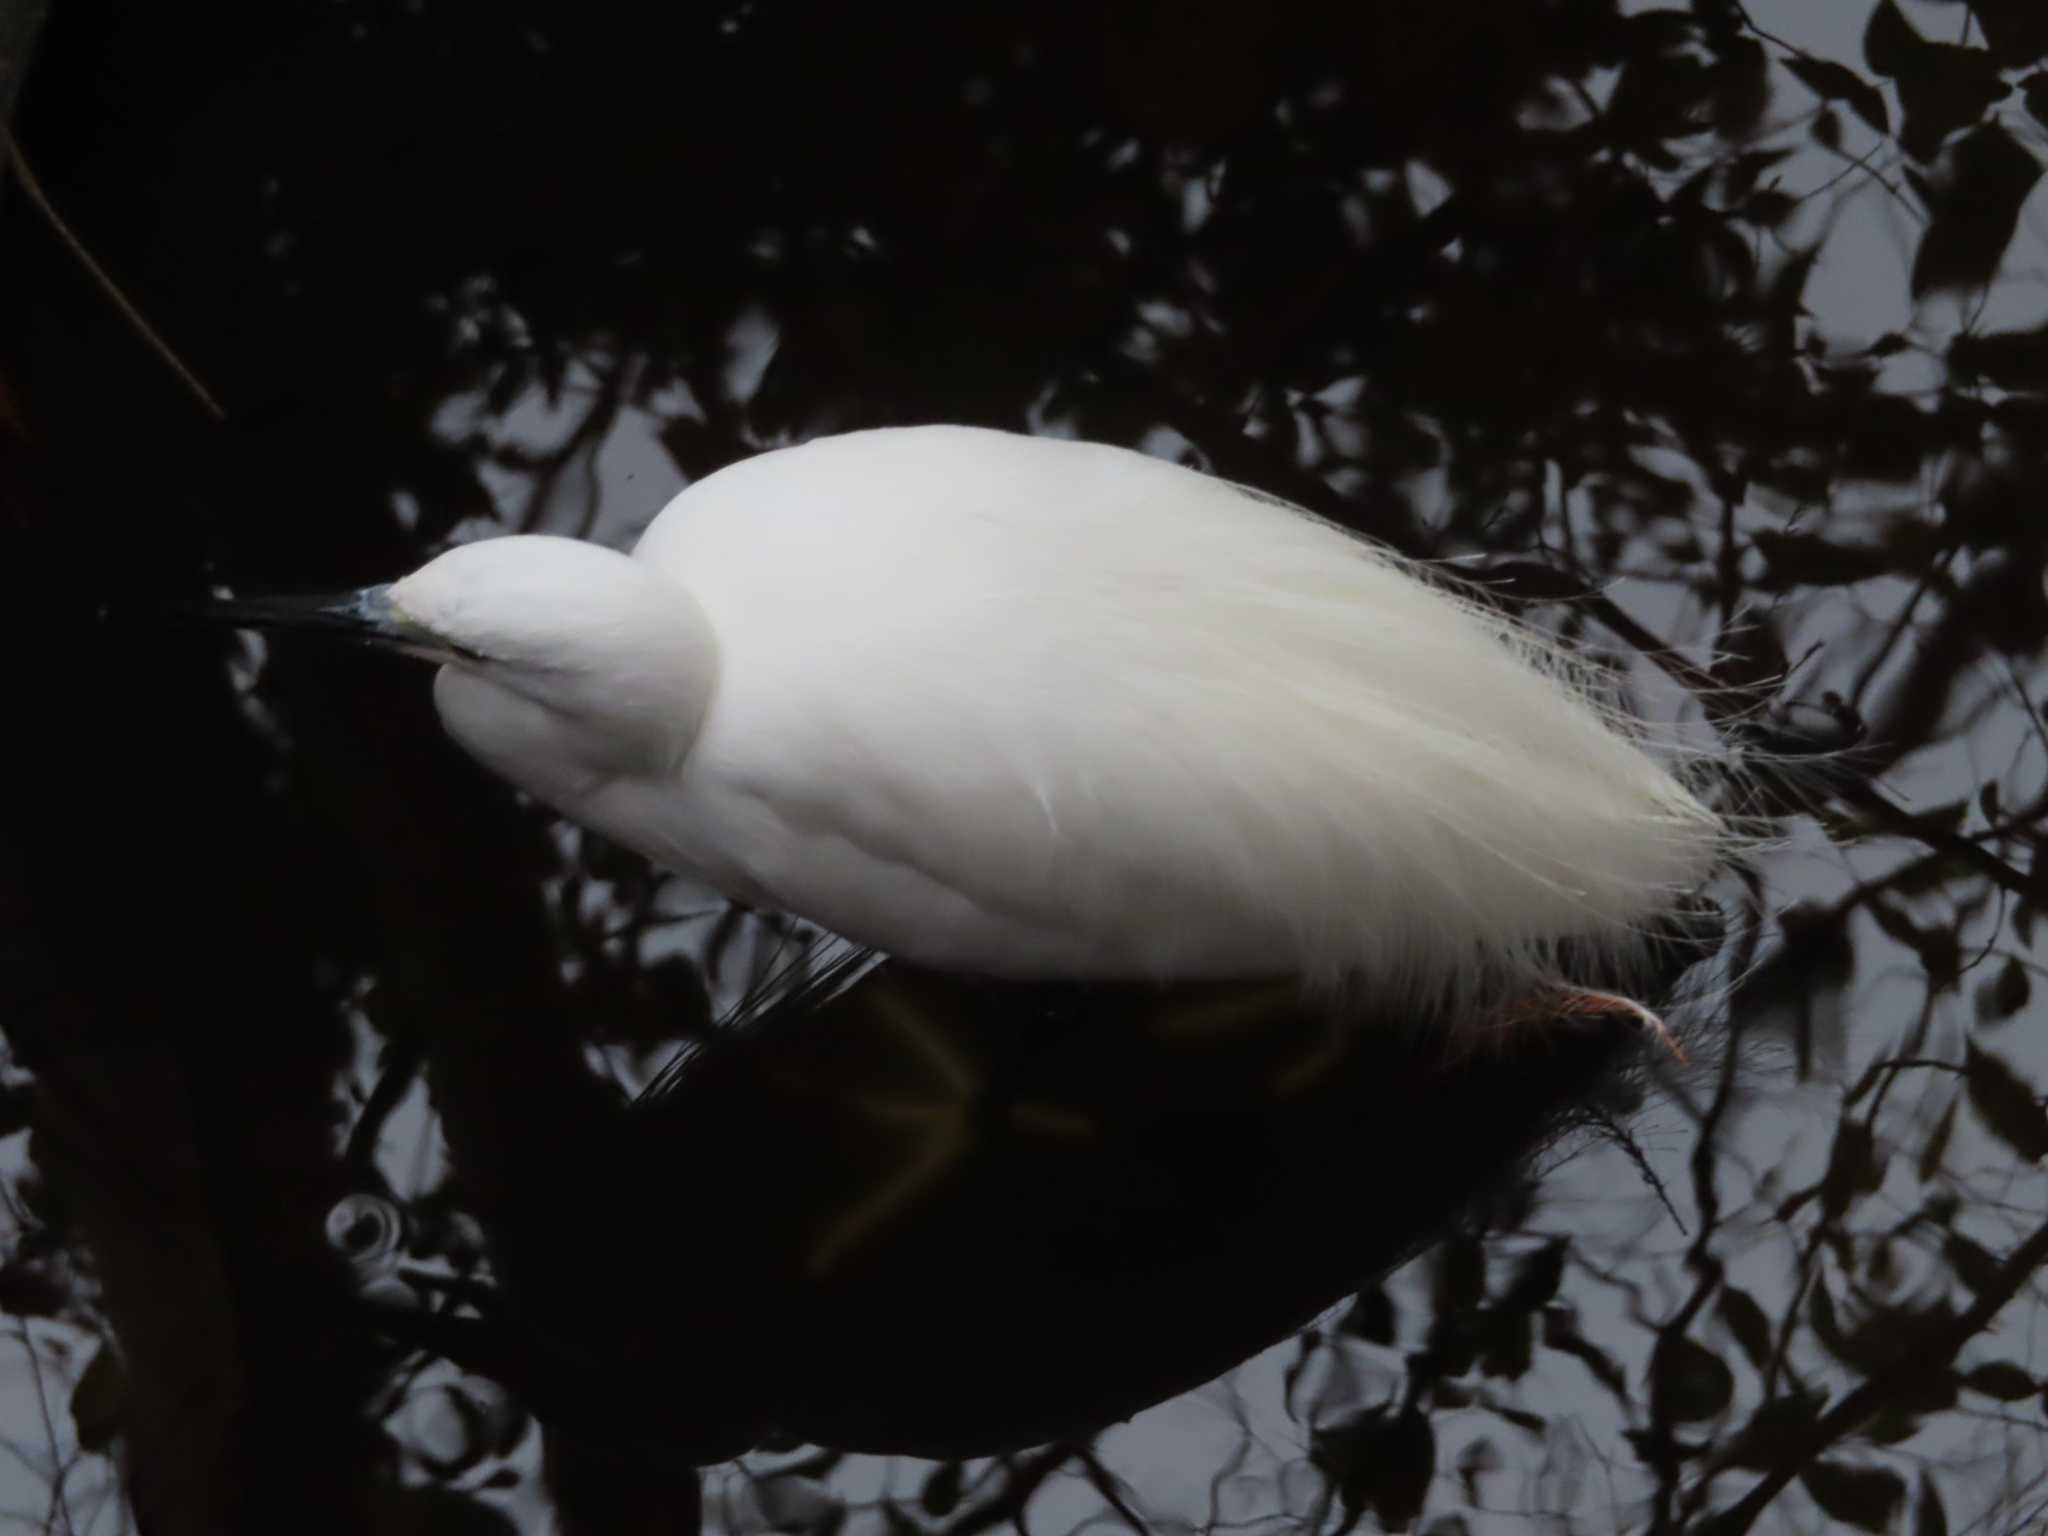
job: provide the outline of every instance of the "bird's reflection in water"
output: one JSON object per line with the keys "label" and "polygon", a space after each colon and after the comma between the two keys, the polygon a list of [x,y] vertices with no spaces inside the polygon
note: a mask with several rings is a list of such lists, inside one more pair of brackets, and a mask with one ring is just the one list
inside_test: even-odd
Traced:
{"label": "bird's reflection in water", "polygon": [[1349,1015],[1281,985],[1089,986],[991,983],[904,966],[841,962],[767,1000],[683,1056],[637,1101],[573,1205],[538,1200],[529,1215],[547,1230],[494,1232],[532,1258],[466,1317],[394,1318],[394,1328],[466,1365],[503,1375],[558,1433],[710,1463],[779,1435],[843,1448],[948,1457],[983,1454],[1087,1434],[1223,1372],[1423,1248],[1570,1129],[1608,1116],[1661,1048],[1622,1012],[1519,1023],[1482,1047],[1444,1044],[1443,1033]]}

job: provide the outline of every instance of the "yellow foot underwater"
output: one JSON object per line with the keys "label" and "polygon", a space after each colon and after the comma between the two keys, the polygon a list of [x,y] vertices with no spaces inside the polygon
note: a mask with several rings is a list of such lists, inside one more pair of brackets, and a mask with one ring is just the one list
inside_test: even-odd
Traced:
{"label": "yellow foot underwater", "polygon": [[[1350,1062],[1357,1039],[1356,1025],[1335,1002],[1312,1000],[1294,983],[1208,983],[1185,990],[1198,1001],[1166,1000],[1151,1016],[1151,1026],[1162,1047],[1169,1050],[1226,1049],[1244,1056],[1246,1083],[1260,1102],[1279,1105],[1303,1098],[1331,1083]],[[1240,1049],[1256,1041],[1256,1050]]]}
{"label": "yellow foot underwater", "polygon": [[881,1022],[910,1048],[907,1054],[932,1086],[931,1094],[859,1094],[849,1100],[863,1116],[907,1131],[914,1150],[903,1166],[839,1217],[813,1248],[806,1267],[815,1278],[832,1272],[853,1252],[929,1196],[987,1134],[995,1112],[1019,1131],[1068,1139],[1086,1139],[1098,1131],[1090,1118],[1057,1104],[1022,1100],[999,1106],[990,1101],[990,1081],[970,1064],[943,1030],[900,997],[884,993],[873,998],[872,1007]]}

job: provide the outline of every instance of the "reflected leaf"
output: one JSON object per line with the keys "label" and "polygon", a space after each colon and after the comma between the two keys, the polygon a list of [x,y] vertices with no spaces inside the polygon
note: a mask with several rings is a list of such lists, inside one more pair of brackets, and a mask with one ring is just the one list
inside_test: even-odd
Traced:
{"label": "reflected leaf", "polygon": [[2025,331],[1976,333],[1965,331],[1950,344],[1949,364],[1966,378],[1987,380],[2009,388],[2028,389],[2048,389],[2048,327]]}
{"label": "reflected leaf", "polygon": [[1847,67],[1832,61],[1794,55],[1784,61],[1787,70],[1823,99],[1844,101],[1870,128],[1881,135],[1889,136],[1891,130],[1887,105],[1881,90]]}
{"label": "reflected leaf", "polygon": [[1512,1313],[1533,1312],[1545,1306],[1555,1297],[1562,1279],[1568,1245],[1562,1238],[1549,1241],[1519,1263],[1507,1288],[1497,1305],[1501,1310]]}
{"label": "reflected leaf", "polygon": [[2019,1402],[2031,1397],[2041,1388],[2041,1384],[2025,1369],[2011,1362],[1993,1361],[1968,1369],[1961,1377],[1962,1384],[1970,1390],[2004,1402]]}
{"label": "reflected leaf", "polygon": [[962,1493],[963,1465],[956,1461],[948,1461],[937,1466],[926,1479],[919,1497],[922,1507],[931,1515],[942,1518],[950,1514],[958,1507]]}
{"label": "reflected leaf", "polygon": [[1863,43],[1865,59],[1872,69],[1880,75],[1895,76],[1910,65],[1918,50],[1926,45],[1890,0],[1881,0],[1867,23]]}
{"label": "reflected leaf", "polygon": [[1996,63],[1984,50],[1928,41],[1919,34],[1892,0],[1883,0],[1873,11],[1864,36],[1865,57],[1873,72],[1894,79],[1906,115],[1898,139],[1907,152],[1922,161],[1933,159],[1950,133],[1979,121],[1987,109],[2009,92]]}
{"label": "reflected leaf", "polygon": [[1912,1536],[1948,1536],[1949,1529],[1943,1502],[1930,1474],[1924,1471],[1920,1475],[1912,1528]]}
{"label": "reflected leaf", "polygon": [[1345,1316],[1342,1325],[1345,1330],[1371,1342],[1386,1345],[1394,1341],[1396,1329],[1396,1316],[1394,1306],[1384,1286],[1375,1285],[1360,1291]]}
{"label": "reflected leaf", "polygon": [[2001,1262],[1997,1257],[1973,1240],[1958,1232],[1951,1231],[1943,1241],[1943,1258],[1955,1275],[1971,1292],[1982,1293],[2000,1284],[2003,1278]]}
{"label": "reflected leaf", "polygon": [[1824,1276],[1819,1276],[1813,1281],[1807,1308],[1809,1321],[1817,1338],[1828,1350],[1839,1358],[1848,1359],[1848,1342],[1838,1319],[1833,1299]]}
{"label": "reflected leaf", "polygon": [[1530,1313],[1508,1311],[1498,1306],[1486,1310],[1476,1321],[1475,1333],[1480,1346],[1479,1367],[1486,1375],[1514,1380],[1520,1378],[1532,1364],[1534,1321]]}
{"label": "reflected leaf", "polygon": [[1731,158],[1718,171],[1721,198],[1727,205],[1740,206],[1756,187],[1760,177],[1783,162],[1791,152],[1783,148],[1769,148],[1744,152]]}
{"label": "reflected leaf", "polygon": [[1839,1217],[1856,1197],[1873,1192],[1882,1184],[1885,1170],[1872,1132],[1867,1124],[1845,1117],[1839,1121],[1821,1191],[1823,1219],[1831,1221]]}
{"label": "reflected leaf", "polygon": [[1717,1302],[1717,1311],[1753,1366],[1760,1370],[1765,1369],[1772,1352],[1770,1325],[1762,1309],[1745,1290],[1729,1285],[1723,1287]]}
{"label": "reflected leaf", "polygon": [[27,1127],[35,1105],[35,1090],[31,1083],[10,1083],[0,1086],[0,1138],[10,1136]]}
{"label": "reflected leaf", "polygon": [[[1832,541],[1815,534],[1796,534],[1762,530],[1753,536],[1754,544],[1769,566],[1768,588],[1776,590],[1859,584],[1875,577],[1925,564],[1926,544],[1931,543],[1931,535],[1920,535],[1914,547],[1894,549]],[[1914,531],[1905,531],[1904,537],[1915,538]]]}
{"label": "reflected leaf", "polygon": [[1718,60],[1710,69],[1715,130],[1725,137],[1738,140],[1751,134],[1769,104],[1769,57],[1761,43],[1751,38],[1738,38],[1722,49]]}
{"label": "reflected leaf", "polygon": [[2004,66],[2010,67],[2035,61],[2048,53],[2048,11],[2031,0],[1970,0],[1969,9],[1973,19],[1982,29],[1992,55]]}
{"label": "reflected leaf", "polygon": [[1768,1469],[1782,1460],[1785,1443],[1796,1442],[1817,1421],[1821,1405],[1816,1394],[1792,1393],[1770,1399],[1759,1406],[1750,1419],[1735,1436],[1725,1452],[1731,1464],[1753,1469]]}
{"label": "reflected leaf", "polygon": [[1861,1436],[1873,1444],[1883,1446],[1900,1444],[1916,1435],[1926,1426],[1927,1416],[1917,1405],[1887,1400],[1861,1428]]}
{"label": "reflected leaf", "polygon": [[1677,1422],[1695,1422],[1715,1418],[1726,1410],[1733,1396],[1734,1380],[1728,1365],[1713,1351],[1683,1334],[1667,1334],[1660,1338],[1651,1360],[1652,1403]]}
{"label": "reflected leaf", "polygon": [[2029,1085],[2017,1076],[2003,1061],[1971,1044],[1967,1050],[1964,1069],[1965,1084],[1972,1106],[1989,1129],[2026,1162],[2035,1162],[2048,1156],[2048,1114]]}
{"label": "reflected leaf", "polygon": [[1628,1400],[1627,1375],[1610,1355],[1584,1336],[1572,1314],[1560,1308],[1553,1308],[1545,1312],[1543,1336],[1545,1345],[1578,1359],[1617,1400]]}
{"label": "reflected leaf", "polygon": [[[1915,1306],[1857,1306],[1844,1326],[1824,1284],[1816,1281],[1811,1316],[1816,1337],[1834,1356],[1864,1375],[1876,1375],[1898,1366],[1926,1344],[1941,1338],[1954,1322],[1954,1311],[1945,1298]],[[1953,1401],[1954,1385],[1951,1373],[1931,1371],[1919,1373],[1910,1389],[1915,1401],[1930,1405]],[[1864,1301],[1858,1292],[1851,1291],[1852,1303]]]}
{"label": "reflected leaf", "polygon": [[1887,1469],[1858,1467],[1830,1461],[1815,1461],[1801,1468],[1800,1481],[1826,1514],[1835,1520],[1873,1531],[1887,1531],[1905,1500],[1905,1486],[1899,1475]]}
{"label": "reflected leaf", "polygon": [[1959,1099],[1951,1097],[1922,1147],[1917,1166],[1918,1176],[1922,1183],[1930,1182],[1938,1176],[1952,1135]]}
{"label": "reflected leaf", "polygon": [[1761,228],[1774,230],[1785,223],[1798,209],[1798,200],[1789,193],[1765,187],[1754,192],[1742,203],[1739,213],[1742,219]]}
{"label": "reflected leaf", "polygon": [[105,1451],[119,1432],[125,1391],[123,1371],[116,1351],[103,1341],[74,1386],[70,1401],[70,1411],[80,1449],[86,1451]]}
{"label": "reflected leaf", "polygon": [[2026,1006],[2031,994],[2031,981],[2026,968],[2017,957],[2008,957],[1991,978],[1979,984],[1974,995],[1975,1012],[1980,1024],[1994,1024],[2006,1021]]}
{"label": "reflected leaf", "polygon": [[1840,914],[1793,906],[1781,916],[1785,943],[1738,981],[1732,1008],[1743,1017],[1781,1029],[1799,1048],[1802,1073],[1815,1056],[1833,1051],[1843,1023],[1841,1001],[1854,964],[1854,948]]}
{"label": "reflected leaf", "polygon": [[1953,925],[1942,923],[1920,923],[1908,914],[1902,903],[1874,899],[1866,910],[1886,935],[1913,952],[1920,961],[1930,985],[1941,990],[1954,986],[1960,973],[1962,961],[1960,937]]}
{"label": "reflected leaf", "polygon": [[1976,128],[1955,147],[1951,174],[1930,211],[1930,219],[1915,256],[1910,288],[1915,298],[1943,289],[1983,287],[1995,275],[2015,230],[2022,205],[2042,173],[2041,162],[1994,121]]}
{"label": "reflected leaf", "polygon": [[1375,1408],[1314,1435],[1309,1458],[1336,1489],[1343,1506],[1353,1518],[1370,1511],[1385,1529],[1398,1530],[1411,1527],[1420,1513],[1435,1473],[1435,1437],[1429,1420],[1416,1409]]}
{"label": "reflected leaf", "polygon": [[68,1290],[60,1281],[41,1268],[17,1259],[0,1266],[0,1312],[16,1318],[57,1315],[69,1302]]}
{"label": "reflected leaf", "polygon": [[1441,1246],[1437,1260],[1436,1303],[1440,1314],[1472,1310],[1479,1306],[1485,1296],[1485,1260],[1483,1248],[1475,1238],[1462,1234]]}

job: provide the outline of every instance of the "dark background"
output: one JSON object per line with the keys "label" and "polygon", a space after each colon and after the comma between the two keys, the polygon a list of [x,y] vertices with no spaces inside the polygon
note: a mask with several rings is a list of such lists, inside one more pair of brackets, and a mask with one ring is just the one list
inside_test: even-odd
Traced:
{"label": "dark background", "polygon": [[[7,1193],[1,1502],[39,1530],[188,1531],[500,1531],[689,1529],[698,1518],[730,1532],[1292,1528],[2032,1530],[2048,1506],[2038,1272],[2048,1249],[2039,951],[2048,342],[2048,13],[2034,2],[1167,4],[272,4],[186,8],[16,1],[0,87],[20,150],[0,204],[0,577],[9,650],[0,755],[0,1115]],[[786,1031],[666,1120],[624,1105],[767,964],[779,932],[520,806],[441,738],[417,670],[299,643],[259,647],[132,616],[166,594],[336,588],[395,576],[455,532],[542,528],[624,542],[686,480],[759,448],[858,426],[938,420],[1071,432],[1181,458],[1290,497],[1414,553],[1469,561],[1627,667],[1716,749],[1835,747],[1828,769],[1764,775],[1773,847],[1725,891],[1730,956],[1691,1008],[1692,1068],[1634,1074],[1565,1049],[1373,1101],[1355,1141],[1242,1137],[965,1163],[938,1238],[865,1234],[864,1281],[794,1288],[762,1322],[738,1280],[698,1292],[710,1212],[769,1209],[806,1168],[854,1166],[801,1091],[886,1027]],[[1105,1419],[1189,1386],[1266,1344],[1250,1365],[1114,1428],[1003,1411],[1037,1399],[996,1367],[1102,1379],[1157,1346]],[[973,1460],[880,1458],[971,1419]],[[419,1296],[509,1329],[402,1332]],[[919,1003],[972,1039],[996,1005],[945,993]],[[1080,1095],[1158,1071],[1143,1041]],[[1695,669],[1675,684],[1643,656],[1670,646]]]}

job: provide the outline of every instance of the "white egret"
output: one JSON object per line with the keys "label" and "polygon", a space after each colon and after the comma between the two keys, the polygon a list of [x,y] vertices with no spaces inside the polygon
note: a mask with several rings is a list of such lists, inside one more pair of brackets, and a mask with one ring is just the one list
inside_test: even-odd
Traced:
{"label": "white egret", "polygon": [[[1625,977],[1651,926],[1708,876],[1730,842],[1726,825],[1585,689],[1562,651],[1364,540],[1266,495],[1126,449],[953,426],[861,431],[758,455],[697,481],[666,506],[630,556],[584,542],[524,534],[457,546],[395,583],[295,611],[440,662],[434,697],[448,732],[483,763],[568,817],[748,903],[792,912],[863,944],[936,968],[1006,977],[1161,979],[1293,977],[1312,987],[1356,987],[1379,1003],[1497,1019],[1520,998],[1559,994],[1565,958]],[[242,605],[249,621],[290,619],[279,606]]]}

